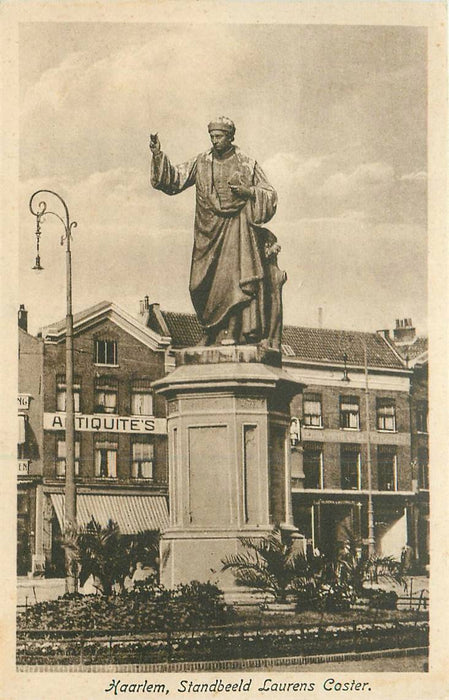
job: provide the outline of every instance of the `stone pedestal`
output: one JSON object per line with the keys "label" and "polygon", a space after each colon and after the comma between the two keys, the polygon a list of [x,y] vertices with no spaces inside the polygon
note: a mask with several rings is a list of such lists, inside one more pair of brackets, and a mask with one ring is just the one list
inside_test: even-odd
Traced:
{"label": "stone pedestal", "polygon": [[289,431],[290,417],[289,405],[291,398],[302,390],[302,386],[280,368],[280,357],[271,351],[268,356],[262,356],[263,350],[256,346],[225,346],[206,348],[191,348],[178,353],[176,370],[154,384],[155,389],[167,398],[168,410],[170,525],[161,538],[161,582],[168,587],[194,580],[216,582],[227,590],[235,586],[232,572],[221,573],[221,560],[227,555],[241,551],[240,536],[264,536],[277,524],[291,531],[295,530],[292,517]]}

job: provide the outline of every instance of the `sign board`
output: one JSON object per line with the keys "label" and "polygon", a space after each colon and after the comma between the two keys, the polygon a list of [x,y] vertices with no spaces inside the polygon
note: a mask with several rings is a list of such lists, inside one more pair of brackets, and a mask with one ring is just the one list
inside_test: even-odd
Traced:
{"label": "sign board", "polygon": [[[167,423],[165,418],[156,418],[153,416],[120,416],[108,414],[106,415],[93,415],[75,414],[75,431],[83,432],[103,432],[137,434],[167,434]],[[66,413],[44,413],[44,430],[60,431],[65,429],[65,425]]]}
{"label": "sign board", "polygon": [[29,460],[26,460],[21,459],[17,460],[17,476],[21,476],[30,474],[29,473]]}
{"label": "sign board", "polygon": [[21,410],[29,409],[30,395],[28,394],[19,394],[17,395],[18,405],[18,409]]}

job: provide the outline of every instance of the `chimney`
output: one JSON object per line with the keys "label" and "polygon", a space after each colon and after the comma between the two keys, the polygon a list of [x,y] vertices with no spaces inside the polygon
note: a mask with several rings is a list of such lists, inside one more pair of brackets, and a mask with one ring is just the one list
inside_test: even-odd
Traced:
{"label": "chimney", "polygon": [[323,309],[324,308],[320,307],[318,309],[318,327],[321,328],[323,327]]}
{"label": "chimney", "polygon": [[376,331],[378,335],[379,335],[385,338],[385,340],[389,341],[391,340],[390,336],[390,332],[389,329],[381,329]]}
{"label": "chimney", "polygon": [[412,324],[412,319],[408,318],[404,319],[396,319],[396,326],[393,331],[394,341],[397,344],[410,344],[415,340],[416,336],[416,330]]}
{"label": "chimney", "polygon": [[18,311],[18,324],[19,328],[20,328],[26,332],[27,332],[28,326],[28,312],[26,309],[24,304],[21,304]]}
{"label": "chimney", "polygon": [[141,299],[139,303],[140,308],[139,312],[141,316],[144,316],[145,314],[149,309],[149,297],[147,294],[142,301]]}

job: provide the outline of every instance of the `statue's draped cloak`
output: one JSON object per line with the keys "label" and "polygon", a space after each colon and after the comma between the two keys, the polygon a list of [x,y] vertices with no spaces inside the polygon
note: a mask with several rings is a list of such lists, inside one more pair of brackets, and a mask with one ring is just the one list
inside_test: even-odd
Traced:
{"label": "statue's draped cloak", "polygon": [[[236,148],[229,156],[229,163],[224,159],[216,160],[211,151],[204,153],[181,165],[173,166],[166,155],[161,153],[152,159],[151,184],[169,195],[174,195],[196,184],[196,207],[193,250],[190,280],[190,295],[200,323],[206,329],[210,329],[222,322],[234,307],[241,307],[245,334],[264,337],[265,328],[263,290],[264,266],[264,250],[262,240],[258,238],[258,226],[269,221],[276,212],[277,195],[258,164]],[[235,184],[241,184],[252,189],[254,199],[244,200],[232,195],[225,197],[223,193],[228,191],[228,178]]]}

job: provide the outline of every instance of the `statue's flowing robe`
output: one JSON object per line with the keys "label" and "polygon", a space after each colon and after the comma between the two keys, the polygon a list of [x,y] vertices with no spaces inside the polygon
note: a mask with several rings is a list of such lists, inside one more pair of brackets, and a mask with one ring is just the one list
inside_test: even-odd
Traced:
{"label": "statue's flowing robe", "polygon": [[[266,331],[264,312],[264,253],[263,242],[258,236],[258,226],[269,221],[276,212],[277,195],[258,164],[236,148],[227,158],[219,159],[213,156],[211,151],[204,153],[181,165],[173,166],[166,155],[161,152],[152,159],[151,180],[152,186],[172,196],[196,184],[196,207],[194,231],[194,243],[190,279],[190,293],[197,316],[204,329],[211,329],[224,321],[229,313],[237,307],[242,309],[242,332],[249,337],[263,338]],[[253,199],[243,200],[230,192],[228,183],[230,179],[233,184],[240,184],[251,188]]]}

